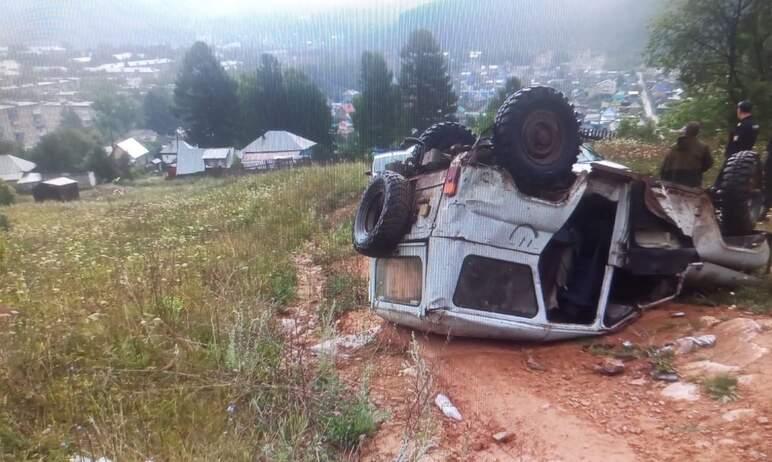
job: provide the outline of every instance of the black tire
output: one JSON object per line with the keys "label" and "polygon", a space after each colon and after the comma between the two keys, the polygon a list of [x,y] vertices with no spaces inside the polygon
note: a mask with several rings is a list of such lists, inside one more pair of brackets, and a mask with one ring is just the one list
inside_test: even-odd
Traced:
{"label": "black tire", "polygon": [[496,114],[494,129],[493,140],[497,161],[510,172],[520,188],[531,189],[538,187],[563,187],[573,178],[572,167],[576,161],[580,150],[581,139],[578,122],[573,107],[561,93],[550,87],[532,87],[522,89],[508,97]]}
{"label": "black tire", "polygon": [[723,235],[731,236],[751,234],[763,210],[763,195],[761,191],[761,167],[759,155],[751,151],[742,151],[729,156],[723,168],[717,194],[717,206]]}
{"label": "black tire", "polygon": [[357,211],[352,228],[352,239],[355,250],[361,254],[371,257],[381,257],[389,255],[394,249],[403,236],[409,226],[412,208],[412,191],[410,183],[400,174],[388,170],[376,176],[364,192]]}
{"label": "black tire", "polygon": [[460,123],[454,122],[441,122],[433,125],[426,129],[418,138],[422,145],[416,151],[416,156],[414,162],[415,166],[421,166],[423,159],[423,154],[433,149],[437,149],[443,152],[448,152],[453,145],[472,145],[476,142],[476,137],[470,129]]}

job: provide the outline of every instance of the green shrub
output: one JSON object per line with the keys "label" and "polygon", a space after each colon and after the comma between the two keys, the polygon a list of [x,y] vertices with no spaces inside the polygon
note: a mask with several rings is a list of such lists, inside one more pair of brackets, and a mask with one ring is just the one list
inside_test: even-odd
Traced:
{"label": "green shrub", "polygon": [[725,402],[733,401],[738,398],[737,389],[738,379],[728,374],[720,374],[713,377],[708,378],[704,380],[703,385],[705,390],[713,399]]}
{"label": "green shrub", "polygon": [[2,214],[0,214],[0,231],[8,231],[10,228],[10,222],[6,215]]}
{"label": "green shrub", "polygon": [[0,180],[0,206],[9,205],[13,204],[15,201],[15,194],[11,186],[4,182],[5,181]]}

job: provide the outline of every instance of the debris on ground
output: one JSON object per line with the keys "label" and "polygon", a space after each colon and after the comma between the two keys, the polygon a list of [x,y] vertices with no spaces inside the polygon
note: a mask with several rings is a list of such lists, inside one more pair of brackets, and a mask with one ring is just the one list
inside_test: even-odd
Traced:
{"label": "debris on ground", "polygon": [[91,457],[79,455],[75,455],[75,456],[70,457],[69,461],[72,462],[112,462],[111,460],[105,457],[100,457],[96,459],[92,459]]}
{"label": "debris on ground", "polygon": [[514,433],[509,431],[504,431],[493,434],[493,438],[494,440],[499,443],[505,443],[512,439],[513,436],[514,438]]}
{"label": "debris on ground", "polygon": [[602,375],[611,376],[622,374],[625,370],[625,366],[623,362],[617,359],[608,358],[598,365],[594,367],[594,371]]}
{"label": "debris on ground", "polygon": [[671,313],[671,317],[674,318],[678,318],[685,317],[686,315],[686,313],[682,311],[679,311]]}
{"label": "debris on ground", "polygon": [[677,339],[670,345],[666,345],[666,347],[670,346],[675,354],[680,355],[687,354],[694,350],[696,347],[705,348],[713,347],[716,342],[716,335],[703,335],[701,336],[690,336]]}
{"label": "debris on ground", "polygon": [[652,378],[659,381],[670,382],[678,382],[679,377],[676,373],[668,372],[652,372]]}
{"label": "debris on ground", "polygon": [[696,384],[676,382],[662,389],[661,394],[665,397],[674,400],[697,401],[699,398],[699,390]]}
{"label": "debris on ground", "polygon": [[438,394],[435,399],[435,403],[440,409],[446,417],[456,421],[462,421],[462,417],[458,409],[455,407],[447,396],[443,394]]}
{"label": "debris on ground", "polygon": [[336,337],[322,342],[311,347],[310,350],[317,355],[327,354],[333,356],[337,355],[339,349],[353,351],[361,348],[373,341],[380,330],[380,325],[360,334],[353,334]]}
{"label": "debris on ground", "polygon": [[287,318],[281,318],[280,320],[281,328],[285,335],[291,336],[295,336],[301,333],[302,329],[298,324],[295,319]]}

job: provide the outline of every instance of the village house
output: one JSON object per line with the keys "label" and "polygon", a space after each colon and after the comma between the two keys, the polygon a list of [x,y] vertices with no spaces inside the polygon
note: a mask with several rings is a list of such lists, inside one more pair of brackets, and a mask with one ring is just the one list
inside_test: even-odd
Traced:
{"label": "village house", "polygon": [[309,161],[313,150],[317,143],[286,131],[276,131],[272,130],[266,132],[241,150],[241,160],[244,168],[259,170],[279,168]]}
{"label": "village house", "polygon": [[113,159],[118,160],[124,157],[128,157],[130,165],[143,166],[148,163],[148,149],[140,143],[135,138],[128,138],[113,145],[111,155]]}
{"label": "village house", "polygon": [[35,163],[26,160],[12,155],[0,155],[0,180],[7,182],[18,182],[26,174],[31,171],[36,167]]}
{"label": "village house", "polygon": [[183,140],[176,139],[162,148],[160,154],[163,164],[166,169],[168,177],[173,177],[199,174],[205,172],[206,168],[203,157],[205,150],[189,144]]}
{"label": "village house", "polygon": [[236,157],[234,148],[230,147],[224,148],[210,148],[204,150],[202,157],[207,172],[228,169],[233,165],[234,159]]}

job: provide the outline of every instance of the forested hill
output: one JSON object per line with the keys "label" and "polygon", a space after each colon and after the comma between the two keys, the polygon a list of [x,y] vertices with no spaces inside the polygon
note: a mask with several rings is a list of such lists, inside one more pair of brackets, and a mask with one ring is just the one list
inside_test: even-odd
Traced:
{"label": "forested hill", "polygon": [[639,62],[641,52],[648,36],[648,25],[666,3],[662,0],[459,0],[444,0],[422,5],[402,14],[399,21],[399,29],[404,33],[421,26],[433,31],[444,48],[452,51],[465,50],[484,50],[493,62],[505,59],[517,61],[519,57],[527,58],[531,55],[547,49],[570,52],[589,48],[608,53],[612,60]]}
{"label": "forested hill", "polygon": [[608,53],[613,57],[637,60],[647,36],[647,25],[653,16],[666,3],[661,0],[436,0],[399,13],[394,3],[384,2],[379,6],[356,9],[332,9],[311,15],[302,16],[282,14],[260,15],[246,13],[216,18],[194,14],[184,6],[184,0],[170,0],[162,4],[146,0],[74,0],[63,2],[30,0],[6,5],[0,19],[0,44],[18,43],[35,44],[65,43],[80,48],[108,44],[115,45],[161,43],[186,46],[197,37],[220,43],[236,40],[249,45],[271,49],[310,45],[356,55],[364,48],[392,52],[398,49],[413,29],[423,27],[432,31],[446,50],[453,54],[462,54],[471,49],[484,50],[491,60],[516,59],[547,49],[570,51],[590,48]]}

